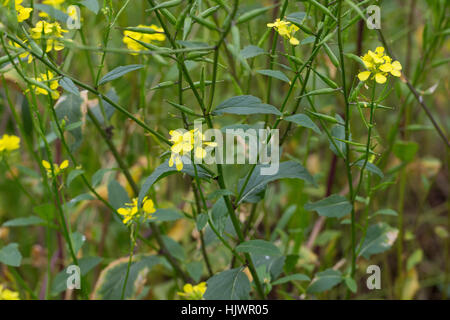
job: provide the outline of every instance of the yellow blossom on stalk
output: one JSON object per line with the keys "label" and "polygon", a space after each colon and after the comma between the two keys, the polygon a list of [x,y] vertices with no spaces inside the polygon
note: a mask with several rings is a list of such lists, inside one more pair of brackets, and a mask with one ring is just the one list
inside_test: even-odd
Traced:
{"label": "yellow blossom on stalk", "polygon": [[20,148],[20,139],[18,136],[12,135],[4,134],[0,140],[0,152],[6,151],[8,152],[16,150]]}
{"label": "yellow blossom on stalk", "polygon": [[0,284],[0,300],[20,300],[19,297],[19,293],[5,288],[4,286]]}
{"label": "yellow blossom on stalk", "polygon": [[360,72],[358,75],[359,81],[365,81],[371,77],[371,79],[375,79],[376,83],[383,84],[387,81],[387,76],[390,74],[396,77],[401,77],[402,64],[398,61],[394,61],[387,55],[385,55],[385,51],[384,47],[377,47],[375,52],[369,50],[368,53],[361,57],[365,65],[368,70]]}
{"label": "yellow blossom on stalk", "polygon": [[[37,81],[45,83],[52,91],[51,90],[51,95],[54,100],[58,99],[60,95],[58,91],[56,90],[59,88],[59,84],[57,80],[51,80],[54,79],[54,74],[50,71],[46,72],[48,73],[41,73],[39,77],[34,79]],[[48,95],[48,91],[45,89],[41,87],[34,85],[32,85],[32,87],[35,91],[37,95],[38,94]]]}
{"label": "yellow blossom on stalk", "polygon": [[62,173],[69,165],[69,164],[68,160],[64,160],[60,165],[56,164],[51,165],[48,161],[44,160],[42,160],[42,164],[45,169],[46,169],[48,177],[51,178],[52,176],[52,166],[53,168],[53,172],[55,177]]}
{"label": "yellow blossom on stalk", "polygon": [[192,284],[185,284],[183,288],[183,292],[178,292],[178,294],[188,300],[202,300],[203,296],[207,289],[206,282],[202,282],[197,285],[193,286]]}
{"label": "yellow blossom on stalk", "polygon": [[299,40],[298,39],[294,37],[294,35],[299,29],[297,26],[289,22],[284,20],[276,19],[276,21],[272,23],[268,23],[266,27],[273,28],[284,38],[289,39],[290,44],[294,45],[295,46],[299,44]]}
{"label": "yellow blossom on stalk", "polygon": [[154,207],[154,202],[146,197],[144,197],[142,204],[142,211],[139,210],[138,205],[138,199],[134,198],[131,203],[125,203],[125,207],[120,208],[116,211],[123,216],[123,223],[127,225],[130,221],[140,219],[138,218],[144,217],[144,220],[151,219],[153,214],[156,210]]}
{"label": "yellow blossom on stalk", "polygon": [[181,171],[183,168],[182,156],[183,156],[189,153],[195,148],[194,153],[195,158],[199,159],[203,159],[206,155],[206,151],[202,146],[210,146],[214,147],[218,145],[213,142],[206,142],[203,134],[196,129],[191,130],[183,133],[181,130],[172,130],[168,133],[172,136],[169,140],[174,144],[171,147],[171,156],[169,160],[169,167],[172,167],[175,163],[177,171]]}
{"label": "yellow blossom on stalk", "polygon": [[46,52],[50,52],[52,50],[59,51],[64,49],[64,45],[59,39],[63,38],[62,34],[68,32],[68,31],[62,28],[58,22],[50,23],[43,20],[36,23],[35,27],[31,28],[31,37],[36,40],[40,40],[43,36],[46,40]]}
{"label": "yellow blossom on stalk", "polygon": [[[165,39],[164,30],[156,25],[144,26],[146,25],[138,25],[137,28],[146,28],[151,29],[158,33],[144,33],[127,30],[124,31],[123,41],[127,46],[129,50],[139,51],[147,49],[138,42],[134,40],[136,40],[147,43],[151,43],[154,41],[164,41]],[[133,55],[137,55],[137,53],[130,53]]]}

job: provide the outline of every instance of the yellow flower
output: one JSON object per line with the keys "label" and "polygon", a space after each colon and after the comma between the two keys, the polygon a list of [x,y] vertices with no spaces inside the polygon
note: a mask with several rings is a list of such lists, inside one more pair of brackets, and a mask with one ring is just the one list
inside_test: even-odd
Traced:
{"label": "yellow flower", "polygon": [[[138,25],[138,28],[144,28],[151,29],[157,32],[152,34],[148,33],[144,33],[127,30],[124,31],[123,41],[127,46],[129,50],[139,51],[147,49],[138,42],[134,40],[136,40],[147,43],[151,43],[154,41],[164,41],[165,39],[164,30],[156,25],[144,26],[146,25]],[[137,53],[130,53],[133,55],[137,55]]]}
{"label": "yellow flower", "polygon": [[[39,78],[35,78],[36,81],[43,82],[52,90],[51,95],[54,100],[58,99],[60,95],[58,91],[56,90],[59,88],[59,84],[57,80],[51,80],[54,79],[54,74],[50,71],[46,72],[48,73],[41,73]],[[32,84],[32,88],[35,90],[36,94],[39,94],[48,95],[48,91],[44,88],[33,85]]]}
{"label": "yellow flower", "polygon": [[202,300],[203,296],[207,289],[206,282],[202,282],[197,285],[193,286],[192,284],[185,284],[183,288],[183,292],[178,292],[178,294],[188,300]]}
{"label": "yellow flower", "polygon": [[294,35],[299,29],[296,25],[292,24],[289,22],[284,20],[276,19],[276,21],[272,23],[268,23],[266,27],[273,28],[283,37],[289,40],[290,44],[295,46],[299,44],[299,40],[298,39],[294,37]]}
{"label": "yellow flower", "polygon": [[13,151],[19,149],[20,145],[20,139],[18,136],[12,135],[4,134],[0,140],[0,152],[2,152],[6,150],[8,152]]}
{"label": "yellow flower", "polygon": [[152,215],[156,210],[154,207],[154,202],[146,197],[144,197],[142,205],[142,211],[139,210],[138,205],[138,199],[134,198],[131,203],[125,203],[125,207],[120,208],[116,211],[123,216],[123,223],[128,224],[132,220],[136,220],[144,216],[144,220],[152,219]]}
{"label": "yellow flower", "polygon": [[58,22],[51,23],[41,20],[36,23],[35,27],[30,29],[31,33],[31,37],[36,40],[38,40],[42,38],[43,35],[46,40],[46,52],[50,52],[52,50],[59,51],[64,49],[64,45],[59,39],[63,39],[63,33],[69,32],[62,28]]}
{"label": "yellow flower", "polygon": [[0,283],[0,300],[20,300],[19,297],[19,293],[7,289],[2,285]]}
{"label": "yellow flower", "polygon": [[53,172],[55,177],[62,173],[69,165],[69,164],[68,160],[64,160],[60,165],[56,164],[53,164],[53,166],[47,161],[46,160],[42,160],[42,164],[45,169],[46,169],[48,177],[51,178],[52,176],[52,166],[53,168]]}
{"label": "yellow flower", "polygon": [[387,76],[390,74],[396,77],[400,77],[401,73],[402,67],[399,61],[392,62],[392,60],[389,56],[385,55],[385,49],[382,47],[377,47],[374,52],[370,50],[362,57],[361,57],[368,71],[363,71],[358,74],[359,81],[364,81],[368,80],[371,76],[377,83],[382,84],[387,81]]}
{"label": "yellow flower", "polygon": [[203,134],[196,129],[184,132],[184,134],[182,130],[172,130],[168,133],[172,136],[169,140],[174,143],[171,147],[171,156],[169,160],[169,167],[171,167],[175,164],[177,171],[181,171],[183,168],[182,156],[189,154],[195,147],[194,153],[194,157],[198,159],[203,159],[206,155],[206,151],[202,146],[210,146],[214,147],[218,145],[213,142],[204,142],[205,138]]}

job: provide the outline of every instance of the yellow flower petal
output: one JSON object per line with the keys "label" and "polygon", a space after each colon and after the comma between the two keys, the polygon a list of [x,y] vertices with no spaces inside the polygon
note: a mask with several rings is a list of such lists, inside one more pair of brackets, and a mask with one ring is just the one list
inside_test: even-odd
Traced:
{"label": "yellow flower petal", "polygon": [[150,213],[150,214],[155,212],[156,211],[154,207],[154,203],[151,199],[147,199],[149,200],[144,201],[143,205],[143,209],[145,213]]}
{"label": "yellow flower petal", "polygon": [[176,167],[177,171],[181,171],[183,168],[183,163],[180,157],[178,157],[175,159]]}
{"label": "yellow flower petal", "polygon": [[390,63],[386,63],[382,65],[381,65],[379,69],[384,72],[390,72],[393,68],[393,67]]}
{"label": "yellow flower petal", "polygon": [[371,72],[369,71],[362,71],[364,72],[360,72],[358,75],[359,80],[362,81],[366,81],[369,77],[371,74]]}
{"label": "yellow flower petal", "polygon": [[290,44],[294,46],[299,45],[299,40],[296,38],[295,37],[291,37],[289,43],[290,41]]}
{"label": "yellow flower petal", "polygon": [[386,76],[385,76],[381,73],[377,73],[375,76],[375,78],[376,82],[380,84],[384,84],[385,83],[387,79]]}
{"label": "yellow flower petal", "polygon": [[398,77],[402,76],[401,75],[401,72],[397,70],[391,70],[391,72],[390,72],[393,76]]}
{"label": "yellow flower petal", "polygon": [[68,160],[64,160],[61,164],[59,168],[62,170],[66,169],[69,165],[69,161]]}
{"label": "yellow flower petal", "polygon": [[396,70],[402,70],[402,66],[400,62],[398,61],[394,61],[392,64],[393,69]]}
{"label": "yellow flower petal", "polygon": [[49,162],[45,160],[42,160],[42,164],[44,168],[48,170],[51,169],[51,166]]}

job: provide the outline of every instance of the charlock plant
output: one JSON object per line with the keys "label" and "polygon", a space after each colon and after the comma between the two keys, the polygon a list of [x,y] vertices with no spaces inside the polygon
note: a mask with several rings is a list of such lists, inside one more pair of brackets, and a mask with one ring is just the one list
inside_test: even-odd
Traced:
{"label": "charlock plant", "polygon": [[[412,298],[408,284],[417,280],[417,266],[422,258],[422,251],[404,254],[405,224],[403,217],[407,167],[413,162],[418,146],[413,142],[397,142],[399,132],[395,126],[387,137],[383,132],[388,122],[377,123],[377,117],[396,118],[396,123],[405,123],[401,138],[408,139],[411,120],[424,120],[411,110],[415,98],[448,148],[448,139],[424,100],[424,71],[440,52],[446,23],[444,0],[429,5],[434,31],[424,29],[423,54],[411,81],[412,56],[395,60],[393,49],[381,30],[365,30],[365,8],[377,1],[312,0],[294,3],[284,0],[267,7],[256,1],[103,1],[89,0],[81,2],[80,30],[67,27],[61,16],[79,19],[70,2],[45,0],[40,5],[28,0],[2,1],[0,27],[2,102],[9,110],[1,126],[0,155],[5,174],[27,198],[29,216],[18,216],[4,224],[5,228],[34,227],[45,229],[45,239],[32,249],[34,273],[22,275],[19,236],[0,236],[0,261],[5,264],[21,290],[11,292],[9,283],[0,285],[0,299],[37,298],[51,299],[62,295],[66,278],[65,267],[72,264],[82,267],[82,289],[64,296],[85,299],[142,299],[150,297],[195,300],[206,299],[327,298],[357,297],[365,280],[362,269],[368,262],[387,265],[389,250],[396,241],[397,260],[394,289],[370,294],[376,297]],[[264,175],[264,156],[250,154],[252,138],[273,156],[275,137],[281,160],[275,173]],[[244,165],[204,161],[212,150],[212,157],[235,152],[221,143],[231,138],[240,156],[250,161]],[[399,213],[389,207],[388,194],[399,175]],[[405,118],[389,105],[404,103]],[[376,33],[382,43],[374,45]],[[351,32],[358,25],[358,38]],[[441,239],[449,239],[440,228]],[[391,153],[397,160],[392,166]],[[325,162],[330,159],[328,173]]]}

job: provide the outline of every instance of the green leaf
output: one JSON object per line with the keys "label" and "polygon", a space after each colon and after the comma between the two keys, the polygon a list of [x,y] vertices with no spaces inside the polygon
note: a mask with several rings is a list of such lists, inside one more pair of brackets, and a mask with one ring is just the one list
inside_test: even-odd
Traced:
{"label": "green leaf", "polygon": [[275,7],[276,6],[267,6],[265,7],[259,8],[248,11],[241,14],[237,20],[237,24],[240,24],[248,21],[258,16]]}
{"label": "green leaf", "polygon": [[[117,110],[113,106],[102,98],[101,99],[105,113],[106,119],[110,119],[115,112]],[[101,110],[100,104],[98,104],[92,108],[91,109],[92,112],[95,117],[101,124],[105,124],[105,120],[103,114]],[[107,97],[111,100],[116,103],[118,102],[119,98],[114,88],[112,88],[106,93],[106,97]]]}
{"label": "green leaf", "polygon": [[397,158],[406,163],[407,163],[411,162],[414,158],[418,150],[419,145],[415,142],[409,141],[410,142],[402,141],[398,141],[394,144],[393,151],[393,152]]}
{"label": "green leaf", "polygon": [[162,238],[164,244],[167,249],[172,256],[177,259],[183,262],[186,258],[186,254],[184,249],[181,245],[171,238],[167,236],[163,235]]}
{"label": "green leaf", "polygon": [[46,220],[36,216],[28,216],[30,217],[25,217],[13,219],[5,222],[2,226],[5,227],[16,227],[29,226],[40,225],[44,225],[46,224]]}
{"label": "green leaf", "polygon": [[219,197],[228,196],[232,196],[235,194],[231,191],[226,189],[219,189],[212,192],[205,196],[207,200],[211,200],[218,199]]}
{"label": "green leaf", "polygon": [[373,217],[377,215],[383,215],[398,216],[398,214],[395,210],[391,209],[381,209],[377,211],[370,217]]}
{"label": "green leaf", "polygon": [[308,36],[307,38],[303,39],[300,43],[300,45],[306,45],[304,44],[314,43],[316,38],[315,36]]}
{"label": "green leaf", "polygon": [[[159,180],[167,176],[178,172],[175,166],[171,167],[169,165],[169,158],[166,161],[155,169],[151,175],[147,177],[145,181],[140,190],[139,195],[138,204],[140,205],[143,199],[147,194],[150,189],[153,185],[155,183]],[[183,156],[183,169],[180,171],[189,175],[195,178],[195,170],[189,158]],[[213,178],[205,170],[198,166],[197,165],[197,170],[199,178],[208,179]]]}
{"label": "green leaf", "polygon": [[[65,269],[58,273],[55,277],[52,282],[51,293],[52,296],[55,296],[66,290],[68,277],[71,275],[67,273],[67,267]],[[81,276],[85,275],[90,271],[94,269],[98,264],[102,262],[103,258],[97,257],[85,257],[78,260]]]}
{"label": "green leaf", "polygon": [[76,170],[72,170],[68,175],[66,183],[67,187],[69,187],[73,180],[77,177],[83,174],[84,174],[84,170],[78,169],[74,169]]}
{"label": "green leaf", "polygon": [[125,203],[129,203],[130,201],[128,194],[124,188],[115,180],[111,180],[108,185],[107,190],[108,188],[108,199],[113,208],[118,209],[122,207],[124,207]]}
{"label": "green leaf", "polygon": [[[250,202],[254,203],[259,201],[262,199],[264,191],[268,183],[273,181],[287,178],[292,179],[300,179],[315,185],[315,181],[308,171],[302,165],[295,161],[288,161],[280,163],[278,173],[271,175],[260,175],[260,169],[266,165],[257,165],[249,179],[248,183],[239,200],[238,204],[244,202]],[[239,180],[238,186],[238,190],[240,190],[245,180],[245,178]]]}
{"label": "green leaf", "polygon": [[[114,261],[107,266],[101,273],[98,281],[95,287],[93,298],[95,300],[117,300],[121,299],[122,288],[123,288],[127,271],[129,257],[125,257]],[[151,255],[134,255],[130,269],[124,296],[125,299],[130,299],[135,298],[137,293],[139,282],[135,281],[140,277],[146,277],[151,268],[162,262],[159,257]]]}
{"label": "green leaf", "polygon": [[[377,175],[381,178],[385,177],[384,176],[383,173],[377,166],[370,162],[367,162],[365,168],[368,171]],[[365,160],[363,159],[361,159],[354,163],[356,165],[362,168],[364,165]]]}
{"label": "green leaf", "polygon": [[352,205],[344,196],[333,194],[333,195],[313,203],[308,203],[304,205],[304,209],[310,211],[316,211],[319,215],[327,217],[332,217],[341,218],[350,213],[352,209]]}
{"label": "green leaf", "polygon": [[281,252],[280,251],[273,243],[263,240],[251,240],[240,243],[236,248],[237,253],[238,252],[242,252],[260,255],[271,256],[281,256]]}
{"label": "green leaf", "polygon": [[240,51],[241,56],[245,59],[249,59],[264,54],[265,52],[263,49],[257,46],[253,45],[249,45]]}
{"label": "green leaf", "polygon": [[342,281],[342,274],[338,270],[328,269],[324,271],[317,273],[307,289],[307,293],[318,293],[326,291],[332,288],[338,284]]}
{"label": "green leaf", "polygon": [[11,243],[6,246],[0,249],[0,262],[10,266],[17,267],[21,266],[22,256],[18,248],[18,244],[16,243]]}
{"label": "green leaf", "polygon": [[278,79],[279,80],[289,83],[290,83],[290,79],[282,72],[278,70],[257,70],[256,72],[263,75]]}
{"label": "green leaf", "polygon": [[255,268],[257,269],[257,273],[260,274],[261,272],[261,278],[268,279],[268,280],[273,279],[277,279],[282,272],[285,262],[286,256],[267,256],[266,254],[260,255],[262,254],[250,254],[254,262]]}
{"label": "green leaf", "polygon": [[211,213],[211,218],[212,222],[216,228],[219,233],[222,234],[225,228],[226,223],[228,215],[228,212],[224,198],[221,198],[217,201],[216,201],[212,208]]}
{"label": "green leaf", "polygon": [[86,240],[86,237],[82,234],[78,232],[73,232],[72,235],[72,241],[74,253],[77,254],[80,249],[81,249],[83,245]]}
{"label": "green leaf", "polygon": [[295,24],[300,25],[301,25],[306,17],[306,13],[304,12],[295,12],[286,16],[286,20]]}
{"label": "green leaf", "polygon": [[97,15],[100,9],[98,2],[98,0],[83,0],[79,2],[79,3],[83,5],[88,9]]}
{"label": "green leaf", "polygon": [[[70,126],[81,122],[82,120],[81,105],[83,101],[80,96],[69,93],[70,94],[65,94],[60,98],[55,106],[55,110],[57,117],[59,121],[64,120],[66,124],[66,130]],[[81,144],[82,140],[82,132],[81,125],[70,130],[69,131],[74,140],[70,146],[71,152],[78,148]]]}
{"label": "green leaf", "polygon": [[226,100],[217,106],[212,113],[215,115],[221,115],[225,113],[232,114],[248,115],[251,114],[268,114],[281,115],[280,111],[275,107],[269,104],[264,104],[259,98],[249,95],[243,95],[241,96],[236,96]]}
{"label": "green leaf", "polygon": [[319,134],[321,134],[321,132],[318,126],[305,114],[294,114],[296,115],[289,116],[285,118],[284,119],[284,120],[292,122],[300,126],[302,126],[310,129]]}
{"label": "green leaf", "polygon": [[198,215],[196,221],[197,226],[197,230],[202,230],[206,225],[208,221],[208,215],[204,213],[202,213]]}
{"label": "green leaf", "polygon": [[414,268],[417,264],[421,262],[423,258],[423,252],[420,248],[416,250],[415,250],[408,259],[407,262],[407,269],[408,271]]}
{"label": "green leaf", "polygon": [[280,278],[272,283],[272,285],[277,285],[286,283],[292,281],[309,281],[311,280],[307,275],[298,273],[299,274],[295,274],[287,276]]}
{"label": "green leaf", "polygon": [[184,217],[183,216],[177,209],[173,208],[171,209],[157,209],[155,213],[153,214],[154,220],[151,221],[159,221],[163,222],[170,221],[174,221]]}
{"label": "green leaf", "polygon": [[186,265],[186,269],[189,275],[195,282],[199,282],[201,278],[203,271],[203,266],[202,262],[194,261],[196,262],[191,262]]}
{"label": "green leaf", "polygon": [[215,275],[208,280],[207,281],[207,289],[203,297],[207,300],[245,300],[249,298],[249,294],[251,289],[250,283],[248,277],[242,272],[242,268],[237,268],[224,271]]}
{"label": "green leaf", "polygon": [[345,140],[345,130],[344,126],[338,125],[336,125],[332,127],[331,132],[331,136],[332,136],[337,147],[339,148],[340,152],[335,148],[334,144],[330,141],[330,148],[334,154],[335,153],[338,156],[342,155],[341,154],[345,155],[347,146],[346,143],[338,140],[337,139]]}
{"label": "green leaf", "polygon": [[92,177],[91,182],[93,188],[94,186],[94,188],[98,186],[103,178],[104,174],[110,171],[115,170],[117,170],[114,168],[104,168],[97,170]]}
{"label": "green leaf", "polygon": [[59,82],[59,83],[63,89],[72,94],[79,97],[80,93],[78,89],[71,79],[67,77],[63,77]]}
{"label": "green leaf", "polygon": [[352,278],[350,277],[346,277],[345,279],[345,283],[350,290],[354,293],[358,292],[357,291],[357,285],[356,281]]}
{"label": "green leaf", "polygon": [[99,82],[99,85],[101,85],[108,82],[116,79],[130,72],[143,68],[143,65],[137,64],[132,64],[134,65],[120,66],[118,67],[109,72],[104,76],[103,76]]}
{"label": "green leaf", "polygon": [[384,223],[380,223],[370,226],[367,230],[366,236],[362,245],[360,244],[361,248],[359,252],[358,256],[362,256],[367,259],[369,259],[371,255],[381,253],[389,249],[396,240],[398,234],[398,230],[389,226],[388,224]]}

